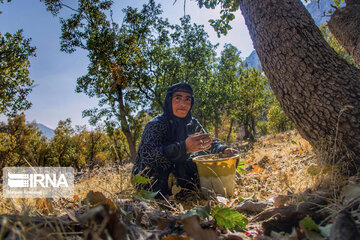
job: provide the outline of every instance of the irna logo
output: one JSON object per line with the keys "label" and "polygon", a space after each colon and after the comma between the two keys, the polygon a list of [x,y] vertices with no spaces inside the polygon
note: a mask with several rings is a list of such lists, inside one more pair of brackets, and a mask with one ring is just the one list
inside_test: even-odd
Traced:
{"label": "irna logo", "polygon": [[74,183],[74,169],[70,167],[6,167],[3,171],[3,197],[20,198],[39,198],[62,197],[73,197]]}
{"label": "irna logo", "polygon": [[69,187],[69,185],[64,174],[60,174],[57,178],[57,174],[14,174],[8,173],[8,185],[12,188],[26,187],[35,188],[39,186],[44,187],[42,188],[49,187]]}

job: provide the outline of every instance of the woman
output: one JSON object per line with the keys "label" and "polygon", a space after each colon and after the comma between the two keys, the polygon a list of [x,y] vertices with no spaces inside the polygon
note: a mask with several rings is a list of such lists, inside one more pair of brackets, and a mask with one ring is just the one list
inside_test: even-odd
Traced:
{"label": "woman", "polygon": [[199,184],[196,165],[192,160],[192,157],[202,154],[219,153],[233,154],[237,151],[221,144],[215,140],[212,140],[196,119],[191,117],[191,110],[194,103],[193,92],[191,86],[185,83],[178,83],[168,88],[163,107],[164,113],[159,115],[148,122],[145,127],[138,150],[132,172],[133,177],[138,174],[151,178],[151,184],[144,187],[153,191],[160,191],[163,195],[167,194],[171,194],[168,184],[169,173],[173,173],[177,180],[179,186],[188,189],[192,189]]}

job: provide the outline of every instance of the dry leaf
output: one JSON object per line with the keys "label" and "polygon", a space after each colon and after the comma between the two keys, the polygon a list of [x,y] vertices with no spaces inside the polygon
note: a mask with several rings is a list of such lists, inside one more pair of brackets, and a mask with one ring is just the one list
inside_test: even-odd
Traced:
{"label": "dry leaf", "polygon": [[259,173],[263,172],[265,170],[262,168],[258,166],[260,165],[254,165],[252,166],[253,168],[252,172]]}
{"label": "dry leaf", "polygon": [[174,194],[174,196],[180,192],[182,188],[176,185],[173,185],[171,190],[172,194],[173,196]]}
{"label": "dry leaf", "polygon": [[100,192],[95,192],[91,190],[92,191],[89,191],[85,199],[85,203],[90,205],[93,206],[97,206],[101,204],[107,205],[110,211],[115,209],[115,206],[112,200],[107,198],[106,198],[104,194]]}
{"label": "dry leaf", "polygon": [[324,237],[323,237],[318,233],[314,231],[310,230],[306,228],[303,221],[301,221],[300,220],[299,225],[300,228],[307,238],[307,239],[316,240],[324,240]]}
{"label": "dry leaf", "polygon": [[85,203],[92,205],[95,205],[104,201],[106,201],[107,198],[105,196],[102,192],[95,192],[91,190],[87,193],[87,195],[85,199]]}
{"label": "dry leaf", "polygon": [[198,216],[193,215],[182,220],[183,226],[184,224],[184,228],[188,235],[195,240],[205,240],[203,239],[210,240],[215,240],[218,238],[214,230],[208,229],[205,230],[201,228],[198,218]]}
{"label": "dry leaf", "polygon": [[299,148],[299,154],[302,155],[303,153],[303,152],[302,148]]}
{"label": "dry leaf", "polygon": [[45,198],[43,199],[39,198],[41,199],[37,199],[36,204],[36,208],[40,210],[43,213],[48,213],[52,211],[53,209],[51,202],[47,199]]}
{"label": "dry leaf", "polygon": [[165,218],[159,218],[157,224],[157,229],[161,231],[165,229],[167,226],[169,222],[169,219]]}
{"label": "dry leaf", "polygon": [[191,238],[187,237],[172,235],[168,235],[164,237],[160,240],[191,240],[189,239]]}
{"label": "dry leaf", "polygon": [[71,209],[64,208],[65,211],[70,219],[75,222],[78,222],[78,220],[75,214],[75,210]]}
{"label": "dry leaf", "polygon": [[224,240],[243,240],[243,238],[241,236],[233,234],[231,234],[226,236],[225,236]]}

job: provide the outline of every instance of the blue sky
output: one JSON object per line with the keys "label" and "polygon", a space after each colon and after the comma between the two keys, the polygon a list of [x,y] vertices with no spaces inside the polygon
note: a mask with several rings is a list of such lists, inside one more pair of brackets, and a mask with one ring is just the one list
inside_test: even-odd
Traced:
{"label": "blue sky", "polygon": [[[36,47],[36,57],[30,59],[31,64],[30,73],[30,78],[34,80],[36,85],[28,98],[33,103],[32,108],[24,112],[28,121],[35,121],[43,124],[55,130],[59,120],[63,120],[67,118],[71,118],[73,125],[88,125],[88,118],[82,118],[82,111],[91,108],[96,107],[98,102],[96,98],[90,98],[82,93],[75,93],[76,79],[86,73],[89,61],[86,56],[86,52],[82,50],[78,50],[71,54],[60,52],[60,26],[59,19],[53,16],[45,10],[45,5],[38,0],[15,0],[9,3],[0,4],[0,10],[4,13],[0,15],[0,31],[3,35],[6,32],[14,33],[19,29],[23,29],[25,38],[32,38],[31,45]],[[218,53],[221,51],[225,43],[230,43],[236,46],[242,52],[241,57],[245,58],[253,51],[253,46],[247,29],[240,11],[236,12],[236,18],[232,24],[233,28],[227,36],[218,37],[208,22],[209,19],[218,17],[219,10],[215,10],[199,9],[194,0],[187,0],[186,5],[186,14],[190,15],[193,22],[204,25],[212,43],[220,43]],[[157,0],[156,3],[162,4],[163,13],[163,17],[168,18],[171,23],[179,23],[179,18],[184,15],[183,0],[178,0],[173,6],[174,0]],[[121,21],[123,16],[121,10],[129,5],[140,8],[147,0],[114,0],[114,20]],[[62,1],[69,5],[73,5],[77,2],[73,0],[71,1]],[[6,117],[0,114],[0,121],[6,121]],[[67,15],[71,12],[67,10]]]}

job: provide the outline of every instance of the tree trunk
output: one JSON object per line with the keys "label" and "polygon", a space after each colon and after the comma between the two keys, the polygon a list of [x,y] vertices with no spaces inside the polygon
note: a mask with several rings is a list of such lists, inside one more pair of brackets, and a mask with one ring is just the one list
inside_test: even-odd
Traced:
{"label": "tree trunk", "polygon": [[243,140],[245,140],[249,139],[250,135],[249,128],[249,124],[247,116],[245,120],[243,123],[244,131],[244,135]]}
{"label": "tree trunk", "polygon": [[250,133],[251,131],[250,139],[251,141],[255,141],[256,132],[255,127],[255,119],[253,115],[250,115]]}
{"label": "tree trunk", "polygon": [[355,0],[349,1],[346,1],[346,7],[337,9],[331,16],[331,18],[328,24],[329,29],[334,36],[343,47],[346,51],[353,59],[358,66],[360,66],[360,0]]}
{"label": "tree trunk", "polygon": [[123,101],[123,94],[122,90],[120,86],[117,86],[118,100],[119,104],[121,128],[127,140],[129,146],[131,161],[134,161],[136,156],[136,143],[131,133],[130,127],[126,118],[126,114],[125,112],[126,110]]}
{"label": "tree trunk", "polygon": [[218,139],[219,125],[218,121],[215,121],[215,138]]}
{"label": "tree trunk", "polygon": [[311,143],[316,151],[330,151],[338,157],[351,156],[346,158],[347,162],[352,157],[359,167],[360,163],[360,70],[350,65],[338,55],[334,51],[325,41],[310,15],[300,0],[239,0],[239,4],[255,48],[261,62],[263,70],[268,78],[274,93],[285,113],[292,121],[301,135]]}
{"label": "tree trunk", "polygon": [[229,144],[230,138],[232,131],[234,121],[235,120],[231,119],[230,125],[228,133],[226,140],[227,144],[228,142]]}

